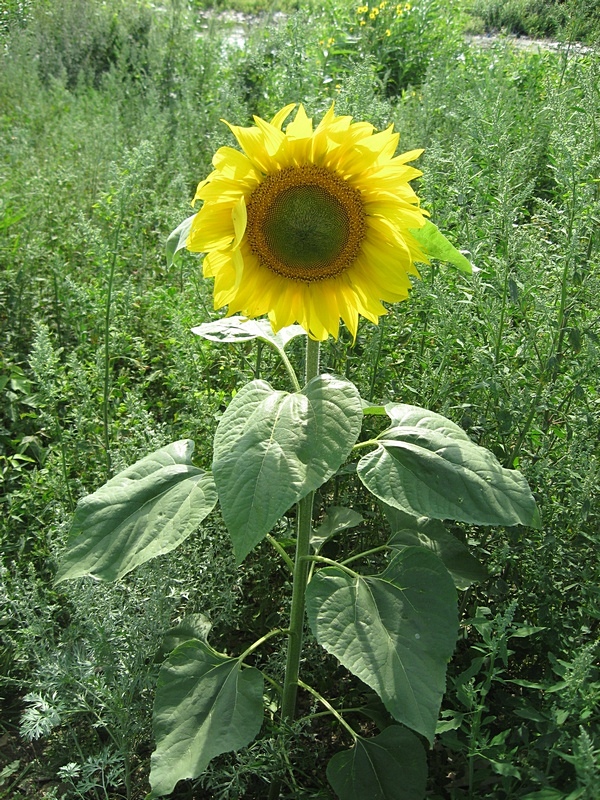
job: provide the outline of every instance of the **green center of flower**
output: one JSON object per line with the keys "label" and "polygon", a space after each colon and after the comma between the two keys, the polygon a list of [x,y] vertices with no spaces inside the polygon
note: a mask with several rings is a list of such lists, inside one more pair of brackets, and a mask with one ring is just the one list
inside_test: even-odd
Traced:
{"label": "green center of flower", "polygon": [[281,261],[294,267],[302,269],[318,269],[332,261],[344,248],[349,236],[349,220],[341,203],[330,193],[318,185],[294,186],[283,191],[275,198],[271,211],[264,221],[263,228],[265,240],[272,254]]}
{"label": "green center of flower", "polygon": [[300,167],[290,167],[267,177],[253,192],[247,205],[248,219],[246,233],[249,245],[263,266],[285,277],[302,281],[320,280],[340,274],[352,264],[358,254],[366,229],[364,211],[360,193],[340,177],[327,169],[313,165],[305,165]]}

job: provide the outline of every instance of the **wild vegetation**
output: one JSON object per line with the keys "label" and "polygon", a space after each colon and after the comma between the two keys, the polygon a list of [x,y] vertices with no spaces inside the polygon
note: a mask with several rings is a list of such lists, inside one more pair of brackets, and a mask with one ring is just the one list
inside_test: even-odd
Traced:
{"label": "wild vegetation", "polygon": [[[253,114],[269,118],[287,102],[300,102],[318,119],[334,100],[338,111],[400,130],[402,151],[424,147],[418,192],[435,222],[480,270],[470,278],[436,264],[422,267],[409,301],[393,306],[378,327],[362,321],[355,343],[344,333],[321,350],[325,369],[354,381],[367,401],[414,403],[449,417],[508,467],[524,473],[540,507],[542,528],[454,525],[451,529],[486,567],[487,577],[459,593],[460,631],[429,763],[428,799],[594,800],[600,793],[599,564],[598,560],[600,403],[598,388],[600,219],[600,81],[597,4],[418,0],[411,3],[243,5],[251,19],[183,0],[152,4],[135,0],[8,0],[0,11],[0,462],[2,483],[0,529],[0,799],[143,798],[148,791],[152,699],[168,632],[188,615],[202,613],[212,622],[211,642],[222,652],[238,651],[285,617],[289,585],[278,569],[277,554],[263,541],[238,568],[226,528],[214,515],[174,553],[156,558],[112,585],[85,579],[53,585],[77,501],[150,451],[183,437],[196,441],[195,463],[208,469],[214,430],[238,388],[253,377],[281,380],[281,367],[267,349],[255,344],[216,346],[191,334],[191,327],[217,318],[198,257],[188,253],[168,266],[163,245],[170,231],[190,212],[189,203],[218,146],[234,143],[222,119],[248,125]],[[324,773],[340,734],[307,695],[302,719],[274,737],[270,723],[249,747],[217,757],[197,780],[179,783],[172,798],[260,798],[274,780],[288,798],[334,798]],[[561,39],[561,47],[520,49],[501,36],[481,47],[464,34],[487,27]],[[382,515],[365,492],[350,498],[366,522],[352,535],[367,549],[381,543]],[[333,662],[307,633],[304,661],[312,685],[331,689]],[[366,687],[338,668],[333,674],[338,706],[353,707],[370,701]],[[282,654],[275,648],[260,655],[275,669]],[[326,490],[337,499],[346,492],[342,478]],[[345,548],[343,536],[330,544],[332,558]],[[302,349],[291,343],[289,356],[301,365]],[[553,26],[538,21],[542,5]],[[371,725],[382,721],[374,705]]]}

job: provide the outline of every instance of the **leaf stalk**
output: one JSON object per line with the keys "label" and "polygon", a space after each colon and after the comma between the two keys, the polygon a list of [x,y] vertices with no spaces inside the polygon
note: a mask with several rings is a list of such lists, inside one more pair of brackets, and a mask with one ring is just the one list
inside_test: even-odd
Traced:
{"label": "leaf stalk", "polygon": [[298,685],[314,696],[340,723],[351,735],[355,742],[359,736],[356,733],[337,710],[317,691],[301,680],[298,680]]}

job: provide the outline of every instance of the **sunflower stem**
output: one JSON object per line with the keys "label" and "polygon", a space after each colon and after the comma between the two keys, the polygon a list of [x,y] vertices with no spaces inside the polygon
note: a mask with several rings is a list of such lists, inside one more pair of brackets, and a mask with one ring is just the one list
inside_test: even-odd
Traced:
{"label": "sunflower stem", "polygon": [[[314,492],[309,494],[297,503],[297,537],[294,567],[287,656],[281,711],[282,720],[291,721],[294,717],[295,711],[305,612],[305,592],[308,579],[309,565],[308,556],[310,552],[311,529]],[[319,343],[308,338],[306,350],[306,383],[319,374],[319,361],[320,347]]]}
{"label": "sunflower stem", "polygon": [[307,383],[319,374],[320,364],[320,342],[313,340],[308,336],[307,341],[305,361],[305,382]]}
{"label": "sunflower stem", "polygon": [[309,562],[306,557],[309,553],[310,549],[311,521],[314,493],[311,493],[297,503],[297,532],[296,555],[294,566],[293,582],[286,666],[283,690],[281,716],[284,721],[290,721],[294,718],[302,644],[305,607],[305,592],[308,578]]}

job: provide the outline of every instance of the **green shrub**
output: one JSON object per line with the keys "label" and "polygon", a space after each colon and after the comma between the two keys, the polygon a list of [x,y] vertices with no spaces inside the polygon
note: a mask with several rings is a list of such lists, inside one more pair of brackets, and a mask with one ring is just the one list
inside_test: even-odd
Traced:
{"label": "green shrub", "polygon": [[546,37],[582,41],[592,44],[597,43],[600,32],[600,2],[596,0],[587,1],[583,0],[473,0],[469,7],[470,13],[483,20],[487,31],[504,31],[508,33],[537,37]]}

